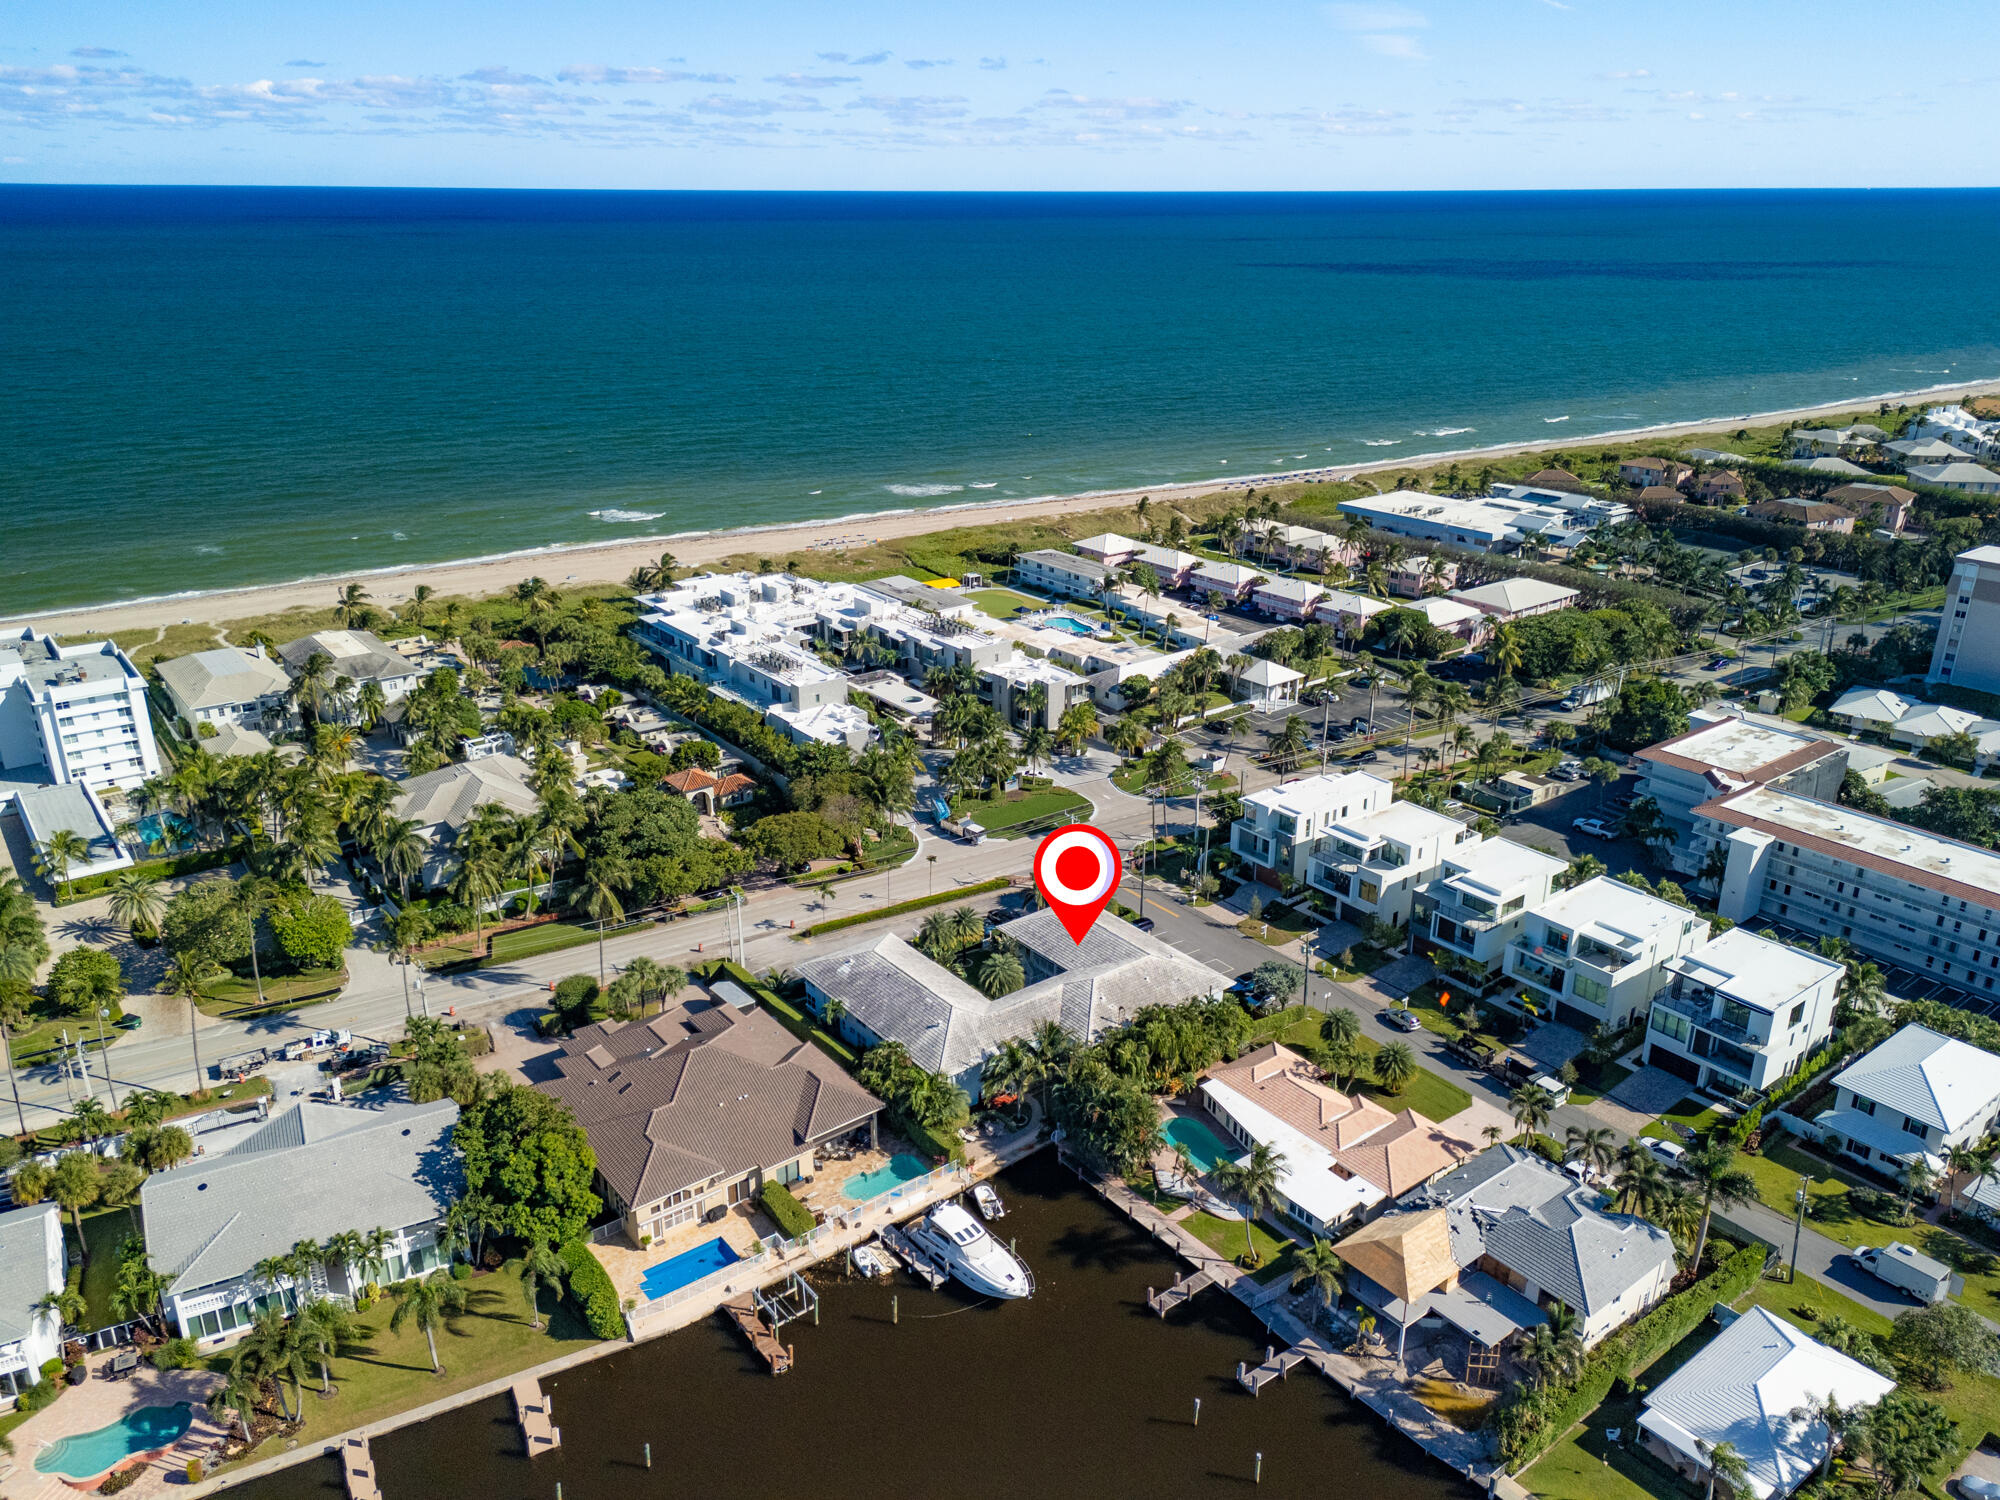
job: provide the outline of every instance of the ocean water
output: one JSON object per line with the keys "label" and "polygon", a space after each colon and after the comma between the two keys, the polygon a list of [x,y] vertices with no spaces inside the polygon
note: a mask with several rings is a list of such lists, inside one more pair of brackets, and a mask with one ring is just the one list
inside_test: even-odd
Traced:
{"label": "ocean water", "polygon": [[2000,376],[2000,300],[1980,294],[2000,253],[2000,192],[1137,195],[727,194],[0,187],[0,614],[656,534],[1315,467],[1507,441],[1571,442],[1597,432]]}

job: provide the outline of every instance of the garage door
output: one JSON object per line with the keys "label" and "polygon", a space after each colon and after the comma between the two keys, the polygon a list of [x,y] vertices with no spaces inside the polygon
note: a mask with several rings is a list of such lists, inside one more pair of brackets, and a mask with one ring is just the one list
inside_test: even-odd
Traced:
{"label": "garage door", "polygon": [[1697,1083],[1699,1079],[1699,1064],[1693,1059],[1655,1047],[1648,1046],[1647,1063],[1682,1078],[1690,1083]]}

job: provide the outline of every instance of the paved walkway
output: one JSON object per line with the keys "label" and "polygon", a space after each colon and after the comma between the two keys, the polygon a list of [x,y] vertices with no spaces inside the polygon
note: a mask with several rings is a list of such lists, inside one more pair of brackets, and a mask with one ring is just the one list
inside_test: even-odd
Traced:
{"label": "paved walkway", "polygon": [[103,1374],[116,1351],[107,1351],[86,1361],[92,1376],[81,1385],[65,1391],[53,1404],[29,1416],[12,1434],[15,1468],[1,1487],[9,1500],[74,1500],[78,1488],[58,1476],[38,1473],[33,1466],[38,1456],[54,1441],[108,1427],[131,1413],[150,1407],[168,1407],[187,1402],[193,1409],[193,1423],[181,1440],[141,1460],[142,1474],[124,1493],[139,1498],[170,1493],[170,1482],[184,1486],[187,1459],[211,1448],[225,1436],[224,1425],[207,1411],[206,1400],[221,1378],[204,1369],[160,1372],[145,1364],[124,1380],[112,1381]]}

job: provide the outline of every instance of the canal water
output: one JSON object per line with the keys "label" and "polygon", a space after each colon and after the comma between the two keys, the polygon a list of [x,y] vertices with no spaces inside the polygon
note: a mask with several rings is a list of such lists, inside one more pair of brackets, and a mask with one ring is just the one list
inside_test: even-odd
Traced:
{"label": "canal water", "polygon": [[[1232,1298],[1213,1288],[1163,1322],[1145,1308],[1146,1288],[1168,1285],[1180,1272],[1169,1254],[1042,1152],[997,1179],[1009,1213],[994,1229],[1017,1244],[1037,1277],[1038,1293],[1025,1303],[995,1304],[954,1288],[928,1292],[904,1274],[872,1283],[822,1277],[820,1322],[788,1325],[798,1362],[791,1373],[774,1378],[720,1317],[554,1377],[548,1384],[563,1449],[528,1462],[507,1395],[387,1435],[373,1444],[385,1500],[553,1500],[559,1480],[565,1500],[684,1500],[688,1497],[992,1497],[1003,1494],[1109,1497],[1250,1496],[1261,1451],[1263,1495],[1465,1500],[1471,1489],[1321,1377],[1303,1369],[1253,1399],[1234,1382],[1236,1362],[1262,1360],[1266,1330]],[[228,1491],[233,1500],[286,1500],[342,1494],[338,1465],[327,1459]]]}

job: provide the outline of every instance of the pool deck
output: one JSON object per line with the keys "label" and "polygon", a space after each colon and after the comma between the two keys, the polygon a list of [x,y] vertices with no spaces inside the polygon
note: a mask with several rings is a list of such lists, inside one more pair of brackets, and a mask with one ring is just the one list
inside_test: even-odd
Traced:
{"label": "pool deck", "polygon": [[89,1357],[90,1378],[81,1385],[67,1390],[50,1406],[28,1417],[11,1435],[15,1449],[12,1472],[0,1479],[0,1491],[10,1500],[72,1500],[81,1491],[95,1488],[95,1481],[78,1482],[36,1472],[33,1465],[41,1452],[56,1441],[112,1425],[130,1412],[149,1406],[168,1406],[186,1402],[193,1406],[193,1424],[178,1442],[157,1455],[140,1460],[145,1471],[123,1494],[142,1498],[186,1490],[185,1471],[188,1458],[217,1444],[228,1432],[224,1424],[207,1411],[205,1402],[222,1379],[205,1369],[160,1372],[147,1365],[118,1382],[103,1377],[114,1350]]}

